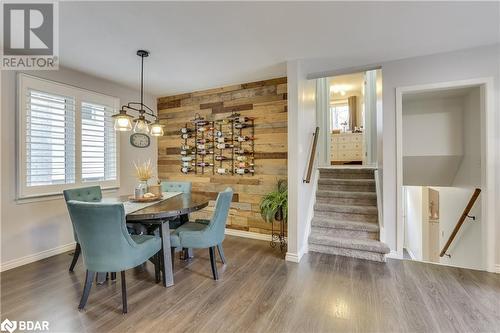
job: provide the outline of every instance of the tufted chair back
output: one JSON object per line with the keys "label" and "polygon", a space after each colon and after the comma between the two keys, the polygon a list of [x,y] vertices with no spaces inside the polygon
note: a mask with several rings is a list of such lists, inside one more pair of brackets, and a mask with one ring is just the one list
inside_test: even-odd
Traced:
{"label": "tufted chair back", "polygon": [[192,183],[190,182],[161,182],[161,188],[162,192],[174,192],[191,193]]}
{"label": "tufted chair back", "polygon": [[[87,202],[100,202],[102,199],[102,192],[100,186],[92,186],[90,187],[79,188],[64,190],[63,192],[66,203],[71,200]],[[73,220],[72,222],[73,226],[74,239],[78,244],[78,239],[75,230]]]}

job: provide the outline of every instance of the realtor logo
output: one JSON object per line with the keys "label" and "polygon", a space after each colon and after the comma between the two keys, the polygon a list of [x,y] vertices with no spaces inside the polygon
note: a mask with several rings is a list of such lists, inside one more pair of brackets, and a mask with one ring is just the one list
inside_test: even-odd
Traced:
{"label": "realtor logo", "polygon": [[17,322],[15,321],[10,321],[9,319],[5,319],[0,325],[0,330],[3,331],[7,331],[11,333],[13,333],[17,328]]}
{"label": "realtor logo", "polygon": [[3,30],[3,53],[1,65],[1,69],[5,69],[24,70],[29,69],[44,70],[57,69],[58,61],[57,53],[58,49],[58,19],[57,11],[58,7],[56,2],[46,2],[28,3],[24,2],[8,3],[3,2],[2,6]]}

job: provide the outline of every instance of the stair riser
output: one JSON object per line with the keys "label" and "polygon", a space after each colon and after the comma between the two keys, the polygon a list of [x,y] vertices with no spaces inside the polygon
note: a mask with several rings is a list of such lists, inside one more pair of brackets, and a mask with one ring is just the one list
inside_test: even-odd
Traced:
{"label": "stair riser", "polygon": [[377,204],[377,200],[375,199],[352,198],[330,197],[325,197],[317,196],[316,201],[316,203],[331,204],[336,205],[340,205],[363,206],[376,206]]}
{"label": "stair riser", "polygon": [[329,246],[319,245],[313,244],[309,244],[309,251],[314,252],[330,254],[356,258],[374,261],[382,262],[386,262],[385,256],[382,254],[366,251],[333,247]]}
{"label": "stair riser", "polygon": [[374,177],[373,173],[344,173],[340,173],[324,172],[320,171],[320,178],[325,179],[374,179]]}
{"label": "stair riser", "polygon": [[335,191],[361,192],[375,192],[375,186],[373,185],[334,185],[322,182],[321,178],[318,182],[318,190]]}
{"label": "stair riser", "polygon": [[318,227],[313,225],[312,230],[316,231],[324,235],[328,235],[334,237],[356,238],[361,239],[368,239],[379,240],[379,232],[371,232],[355,230],[341,229],[322,227]]}
{"label": "stair riser", "polygon": [[378,215],[354,214],[344,213],[340,213],[328,211],[316,211],[315,209],[314,215],[320,217],[324,217],[333,219],[338,220],[350,221],[369,222],[378,222]]}

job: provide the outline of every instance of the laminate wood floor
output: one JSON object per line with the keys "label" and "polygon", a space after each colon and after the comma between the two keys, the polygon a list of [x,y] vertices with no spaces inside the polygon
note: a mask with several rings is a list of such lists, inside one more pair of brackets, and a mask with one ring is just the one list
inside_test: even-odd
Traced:
{"label": "laminate wood floor", "polygon": [[85,277],[81,258],[73,274],[67,271],[72,257],[67,253],[1,273],[1,319],[20,320],[49,320],[50,332],[282,332],[500,332],[500,275],[496,274],[408,261],[390,260],[384,264],[331,255],[307,254],[300,264],[287,263],[266,242],[233,237],[227,237],[224,244],[228,264],[223,268],[219,263],[220,281],[212,281],[208,251],[195,251],[195,259],[185,263],[176,259],[175,286],[166,289],[154,282],[154,271],[152,265],[127,271],[128,315],[121,314],[120,282],[107,282],[103,285],[93,287],[85,310],[80,312],[77,308]]}

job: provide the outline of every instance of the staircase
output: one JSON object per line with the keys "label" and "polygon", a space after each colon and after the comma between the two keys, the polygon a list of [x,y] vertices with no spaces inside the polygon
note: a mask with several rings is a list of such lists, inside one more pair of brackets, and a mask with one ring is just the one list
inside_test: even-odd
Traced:
{"label": "staircase", "polygon": [[374,174],[375,168],[360,167],[342,167],[320,168],[320,172],[310,236],[309,237],[309,251],[340,255],[375,261],[385,262],[385,256],[390,250],[387,245],[379,241],[379,233],[377,199]]}

